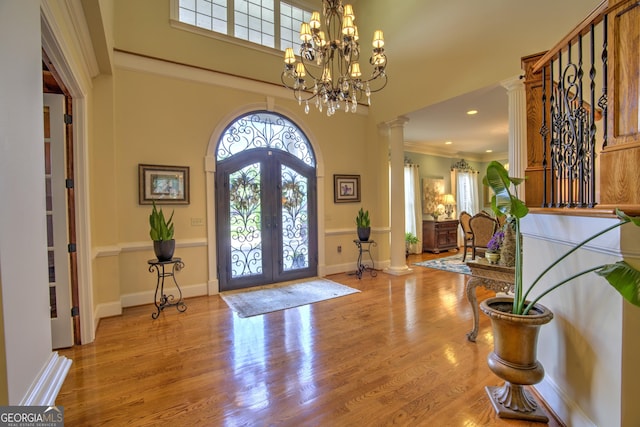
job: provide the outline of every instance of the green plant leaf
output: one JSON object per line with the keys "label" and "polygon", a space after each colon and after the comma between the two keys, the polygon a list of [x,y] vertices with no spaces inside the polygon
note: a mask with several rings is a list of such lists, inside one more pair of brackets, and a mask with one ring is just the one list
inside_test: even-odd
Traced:
{"label": "green plant leaf", "polygon": [[615,212],[618,217],[622,220],[632,222],[635,226],[640,226],[640,217],[632,217],[626,214],[622,211],[616,208]]}
{"label": "green plant leaf", "polygon": [[154,201],[152,211],[149,217],[150,231],[150,236],[153,241],[173,240],[174,228],[172,221],[173,216],[175,212],[173,210],[168,221],[165,218],[162,209],[157,209]]}
{"label": "green plant leaf", "polygon": [[502,164],[496,161],[492,161],[487,167],[487,171],[483,181],[484,184],[489,186],[495,194],[492,197],[492,208],[496,214],[505,215],[510,215],[521,218],[528,214],[528,209],[524,203],[515,195],[511,193],[510,188],[512,184],[516,186],[523,182],[524,178],[513,178],[508,176],[508,173]]}
{"label": "green plant leaf", "polygon": [[370,221],[369,214],[368,210],[364,212],[363,208],[360,208],[360,209],[357,216],[355,220],[356,220],[357,227],[361,228],[365,228],[370,227]]}
{"label": "green plant leaf", "polygon": [[619,261],[614,264],[609,264],[595,272],[599,275],[603,277],[628,301],[636,306],[640,306],[640,272],[632,267],[624,261]]}

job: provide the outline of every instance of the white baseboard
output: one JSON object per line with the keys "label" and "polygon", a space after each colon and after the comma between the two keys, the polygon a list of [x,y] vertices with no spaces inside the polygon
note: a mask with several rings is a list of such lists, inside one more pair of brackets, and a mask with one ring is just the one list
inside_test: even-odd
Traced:
{"label": "white baseboard", "polygon": [[[128,307],[150,304],[154,302],[155,289],[152,291],[148,291],[123,295],[121,297],[121,305],[123,308]],[[182,294],[183,298],[185,298],[208,295],[208,291],[206,282],[201,284],[197,284],[186,286],[181,286]],[[175,288],[172,287],[171,292],[176,298],[175,292]],[[170,292],[167,292],[168,295]]]}
{"label": "white baseboard", "polygon": [[536,390],[549,406],[565,425],[575,427],[597,427],[579,407],[579,406],[561,391],[554,382],[546,376],[542,381],[534,386]]}
{"label": "white baseboard", "polygon": [[55,405],[55,401],[58,393],[66,377],[72,362],[71,360],[63,356],[59,356],[57,352],[52,352],[49,358],[38,376],[34,381],[19,405],[24,406],[51,406]]}
{"label": "white baseboard", "polygon": [[331,265],[327,265],[324,270],[325,275],[329,275],[347,272],[354,271],[355,271],[355,263],[352,262],[348,263]]}
{"label": "white baseboard", "polygon": [[[334,274],[355,272],[356,267],[355,262],[351,262],[342,264],[328,265],[324,270],[324,274],[318,276],[322,277]],[[375,270],[383,270],[389,267],[391,261],[387,260],[388,261],[375,262]]]}
{"label": "white baseboard", "polygon": [[219,294],[219,283],[218,279],[208,280],[208,295],[215,295]]}
{"label": "white baseboard", "polygon": [[[100,319],[108,317],[118,316],[122,314],[122,310],[123,308],[149,304],[153,304],[155,289],[152,291],[148,291],[123,295],[120,300],[121,301],[99,304],[96,308],[94,315],[95,321],[94,330],[96,330]],[[198,284],[182,287],[181,287],[183,298],[186,298],[207,295],[207,284]],[[173,289],[172,292],[176,293]]]}
{"label": "white baseboard", "polygon": [[96,307],[94,315],[95,323],[94,328],[97,328],[98,323],[101,318],[111,317],[114,316],[118,316],[122,314],[122,306],[121,302],[112,302],[108,303],[100,304]]}

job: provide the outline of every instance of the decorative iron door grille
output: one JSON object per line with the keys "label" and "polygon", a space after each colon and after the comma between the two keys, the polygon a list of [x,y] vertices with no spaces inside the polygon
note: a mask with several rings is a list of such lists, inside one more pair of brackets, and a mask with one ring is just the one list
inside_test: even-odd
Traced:
{"label": "decorative iron door grille", "polygon": [[[317,272],[317,233],[315,163],[309,147],[302,134],[293,126],[269,123],[271,112],[240,118],[226,130],[219,145],[216,175],[216,213],[219,277],[221,291],[244,288],[259,285],[315,276]],[[273,115],[277,120],[282,117]]]}

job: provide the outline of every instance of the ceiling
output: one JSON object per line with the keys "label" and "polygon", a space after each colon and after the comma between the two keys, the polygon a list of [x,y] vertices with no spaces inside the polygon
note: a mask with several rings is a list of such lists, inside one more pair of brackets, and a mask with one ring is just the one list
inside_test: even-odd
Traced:
{"label": "ceiling", "polygon": [[[499,83],[521,73],[520,60],[523,56],[545,51],[556,44],[600,4],[602,0],[539,0],[532,2],[505,0],[486,0],[479,2],[456,2],[441,0],[404,1],[376,0],[358,1],[359,6],[369,13],[366,17],[366,26],[371,21],[385,30],[385,48],[388,48],[390,85],[395,83],[393,78],[402,80],[394,88],[394,98],[384,98],[385,94],[381,93],[382,102],[400,103],[398,110],[407,109],[401,114],[410,120],[404,127],[405,150],[409,151],[477,161],[502,160],[508,158],[508,103],[507,90]],[[465,113],[473,108],[479,113],[471,117]],[[363,34],[372,33],[368,28]]]}
{"label": "ceiling", "polygon": [[[405,146],[407,150],[429,154],[480,160],[499,158],[504,159],[508,150],[508,101],[506,89],[498,84],[444,101],[405,115],[409,120],[404,129]],[[471,110],[476,110],[478,114],[472,115],[466,114]]]}

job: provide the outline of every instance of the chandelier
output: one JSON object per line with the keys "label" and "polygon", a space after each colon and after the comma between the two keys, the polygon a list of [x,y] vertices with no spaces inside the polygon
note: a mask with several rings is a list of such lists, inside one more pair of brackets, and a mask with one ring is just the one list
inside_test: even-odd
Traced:
{"label": "chandelier", "polygon": [[321,24],[319,12],[314,11],[309,22],[301,24],[300,36],[301,42],[299,53],[300,61],[296,62],[293,47],[286,48],[284,59],[285,66],[281,76],[283,84],[294,92],[295,97],[300,105],[304,102],[305,113],[309,113],[309,101],[313,102],[321,113],[325,108],[328,116],[343,108],[345,112],[356,112],[358,103],[364,94],[367,99],[367,103],[371,106],[371,93],[379,91],[387,85],[385,70],[387,61],[384,51],[384,39],[382,30],[375,30],[373,38],[373,48],[369,62],[373,69],[370,77],[363,79],[359,61],[360,53],[359,37],[352,5],[348,4],[343,5],[341,0],[322,0],[324,24],[324,30]]}

